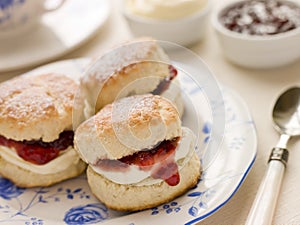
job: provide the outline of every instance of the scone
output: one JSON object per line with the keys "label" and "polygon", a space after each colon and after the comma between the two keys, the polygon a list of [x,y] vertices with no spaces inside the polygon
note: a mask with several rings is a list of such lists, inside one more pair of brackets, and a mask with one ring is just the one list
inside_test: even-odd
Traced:
{"label": "scone", "polygon": [[181,126],[181,121],[177,111],[172,103],[167,99],[161,96],[148,94],[126,97],[104,107],[95,115],[81,124],[76,130],[74,140],[75,148],[85,162],[89,164],[87,172],[88,182],[92,191],[98,199],[110,208],[123,211],[133,211],[147,209],[169,201],[184,193],[196,184],[200,176],[200,161],[195,152],[195,137],[191,130]]}
{"label": "scone", "polygon": [[79,157],[73,146],[74,133],[72,129],[72,111],[75,92],[79,86],[74,81],[64,75],[56,74],[46,74],[34,76],[21,76],[7,81],[0,84],[0,175],[13,181],[17,186],[24,187],[48,186],[69,178],[74,177],[82,173],[85,169],[86,165]]}
{"label": "scone", "polygon": [[[183,105],[181,97],[181,91],[177,77],[177,70],[172,66],[169,58],[161,47],[151,38],[140,38],[129,42],[125,43],[101,56],[94,61],[83,74],[80,84],[80,89],[86,102],[85,103],[84,116],[87,118],[93,115],[106,105],[120,98],[134,95],[150,93],[165,96],[176,105],[180,115],[183,115]],[[173,91],[167,92],[170,87]]]}

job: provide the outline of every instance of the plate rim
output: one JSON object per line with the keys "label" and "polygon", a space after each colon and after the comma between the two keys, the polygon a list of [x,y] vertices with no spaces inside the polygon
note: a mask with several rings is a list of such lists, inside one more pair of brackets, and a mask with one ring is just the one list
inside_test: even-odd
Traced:
{"label": "plate rim", "polygon": [[[253,129],[252,129],[254,141],[254,147],[255,145],[254,154],[252,160],[245,171],[244,172],[242,177],[237,185],[234,189],[229,197],[214,209],[207,213],[201,216],[187,222],[185,225],[191,225],[201,221],[206,218],[212,215],[224,206],[236,193],[244,182],[247,176],[252,168],[257,156],[258,141],[256,127],[254,121],[253,122]],[[245,111],[246,113],[247,111],[247,116],[253,120],[253,117],[248,106],[247,105],[245,101],[236,91],[229,87],[222,84],[221,86],[226,89],[226,91],[230,92],[231,96],[232,97],[241,104],[242,104]]]}

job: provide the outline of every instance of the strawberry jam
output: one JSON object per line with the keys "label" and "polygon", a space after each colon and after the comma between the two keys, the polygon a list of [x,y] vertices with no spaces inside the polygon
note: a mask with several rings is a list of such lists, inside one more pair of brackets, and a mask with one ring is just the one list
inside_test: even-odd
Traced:
{"label": "strawberry jam", "polygon": [[240,33],[254,35],[274,35],[290,31],[300,27],[300,7],[296,4],[289,1],[273,0],[250,0],[248,1],[242,1],[236,4],[224,11],[220,18],[220,22],[228,29],[235,32]]}
{"label": "strawberry jam", "polygon": [[174,66],[170,65],[169,66],[169,76],[165,78],[165,79],[161,81],[154,91],[150,92],[155,95],[159,95],[168,89],[172,80],[175,79],[178,73],[177,69]]}
{"label": "strawberry jam", "polygon": [[73,141],[74,133],[73,131],[65,131],[60,134],[58,139],[51,142],[44,142],[41,140],[34,140],[26,141],[28,140],[21,141],[17,141],[0,136],[0,145],[5,146],[9,148],[14,148],[19,156],[26,161],[30,162],[34,164],[41,165],[45,164],[58,156],[60,151],[64,150],[68,147],[73,145]]}
{"label": "strawberry jam", "polygon": [[126,156],[118,160],[108,160],[110,159],[99,160],[96,164],[97,167],[103,170],[110,171],[119,171],[126,172],[130,165],[138,166],[140,170],[147,171],[151,171],[151,177],[155,179],[162,179],[171,186],[175,186],[179,183],[180,179],[177,165],[175,161],[175,151],[178,144],[179,138],[175,138],[172,140],[166,140],[162,142],[154,148],[150,150],[146,150],[140,151],[129,156]]}

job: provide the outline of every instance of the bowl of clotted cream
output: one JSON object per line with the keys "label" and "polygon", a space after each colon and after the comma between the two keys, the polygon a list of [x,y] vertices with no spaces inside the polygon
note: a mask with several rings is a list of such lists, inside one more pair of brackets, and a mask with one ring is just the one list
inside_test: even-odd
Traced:
{"label": "bowl of clotted cream", "polygon": [[206,30],[206,26],[211,4],[209,0],[134,0],[125,0],[124,2],[123,13],[134,36],[151,36],[156,39],[160,40],[173,42],[182,45],[187,46],[195,43],[201,40],[204,36]]}

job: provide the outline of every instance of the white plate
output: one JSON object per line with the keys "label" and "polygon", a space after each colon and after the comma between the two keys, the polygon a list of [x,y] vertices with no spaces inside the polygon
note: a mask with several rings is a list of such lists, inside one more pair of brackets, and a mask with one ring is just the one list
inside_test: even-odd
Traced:
{"label": "white plate", "polygon": [[107,19],[110,12],[110,0],[67,0],[65,4],[58,10],[45,14],[42,19],[41,24],[36,27],[31,31],[21,36],[9,39],[0,39],[0,72],[19,69],[30,66],[37,65],[63,55],[69,52],[83,43],[95,34],[100,27],[102,27]]}
{"label": "white plate", "polygon": [[[170,202],[149,210],[128,214],[109,210],[93,196],[87,184],[85,175],[64,182],[51,187],[41,188],[24,189],[15,187],[10,181],[0,177],[0,224],[28,225],[65,224],[73,225],[78,224],[94,224],[100,222],[105,225],[112,224],[134,225],[167,224],[192,224],[202,220],[215,212],[227,202],[237,190],[245,178],[255,160],[257,143],[254,124],[245,103],[236,93],[227,88],[223,88],[222,92],[225,104],[226,120],[225,132],[223,141],[216,157],[204,170],[199,184],[182,196]],[[200,89],[196,90],[191,88],[188,80],[182,79],[183,89],[188,90],[190,99],[201,101],[201,130],[199,137],[201,148],[207,144],[210,137],[211,121],[211,114],[204,99]],[[74,77],[80,76],[90,59],[76,59],[50,64],[34,70],[31,74],[46,72],[63,72]],[[184,119],[184,124],[191,124],[195,123],[188,106]]]}

